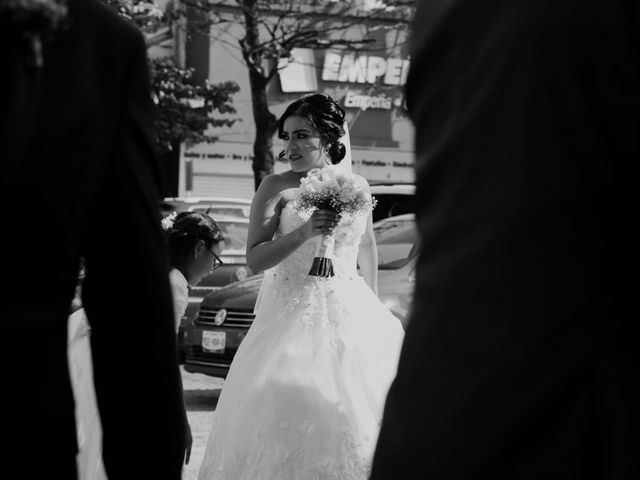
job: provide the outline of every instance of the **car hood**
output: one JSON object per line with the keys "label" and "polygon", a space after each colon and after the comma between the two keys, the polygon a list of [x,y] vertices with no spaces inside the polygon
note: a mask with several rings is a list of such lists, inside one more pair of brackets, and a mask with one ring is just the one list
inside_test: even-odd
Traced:
{"label": "car hood", "polygon": [[415,275],[415,258],[400,268],[387,270],[378,270],[378,292],[381,294],[403,293],[407,291],[407,283],[413,283]]}
{"label": "car hood", "polygon": [[253,310],[263,279],[263,274],[261,273],[249,277],[244,280],[232,283],[216,290],[204,298],[201,304],[201,308],[218,308],[222,306],[226,308],[232,308],[240,310]]}

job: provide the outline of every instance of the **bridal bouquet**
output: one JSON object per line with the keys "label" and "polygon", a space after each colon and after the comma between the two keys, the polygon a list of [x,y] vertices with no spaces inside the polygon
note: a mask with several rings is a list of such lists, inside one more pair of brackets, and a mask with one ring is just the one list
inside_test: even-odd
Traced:
{"label": "bridal bouquet", "polygon": [[[375,206],[376,201],[372,198],[368,184],[362,177],[330,166],[323,169],[314,169],[308,172],[307,176],[301,180],[301,191],[298,203],[300,211],[312,211],[316,209],[325,209],[332,210],[339,214],[353,215],[367,212]],[[335,242],[335,234],[331,233],[323,236],[318,244],[309,275],[324,277],[334,276],[333,263],[331,259]]]}

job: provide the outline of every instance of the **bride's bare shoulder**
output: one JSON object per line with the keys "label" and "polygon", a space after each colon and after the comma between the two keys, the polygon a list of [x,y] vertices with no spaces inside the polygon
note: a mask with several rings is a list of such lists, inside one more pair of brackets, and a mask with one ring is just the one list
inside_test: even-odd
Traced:
{"label": "bride's bare shoulder", "polygon": [[270,202],[275,201],[283,206],[293,199],[295,192],[299,186],[299,182],[298,178],[293,176],[290,172],[283,172],[268,175],[263,179],[256,193],[255,201],[264,202]]}
{"label": "bride's bare shoulder", "polygon": [[262,181],[259,188],[273,194],[274,193],[290,190],[298,188],[300,184],[299,177],[291,174],[288,170],[287,172],[277,173],[267,175]]}

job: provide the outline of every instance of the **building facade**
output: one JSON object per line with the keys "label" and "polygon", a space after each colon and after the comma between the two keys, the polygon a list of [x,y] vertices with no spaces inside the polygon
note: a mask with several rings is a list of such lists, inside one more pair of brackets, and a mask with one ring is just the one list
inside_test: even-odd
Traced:
{"label": "building facade", "polygon": [[[405,109],[403,89],[409,65],[406,43],[407,27],[385,18],[355,17],[346,20],[340,13],[339,2],[326,2],[325,8],[296,11],[295,15],[317,16],[317,24],[335,30],[335,41],[309,48],[294,48],[289,59],[278,61],[278,72],[269,83],[267,91],[270,111],[278,118],[291,102],[303,94],[317,91],[329,94],[345,108],[350,131],[354,170],[372,182],[413,183],[413,129]],[[254,192],[252,164],[255,132],[248,70],[243,60],[238,41],[245,34],[237,9],[224,5],[217,14],[220,21],[208,27],[206,35],[193,29],[185,45],[187,66],[195,68],[197,80],[217,83],[232,80],[240,86],[240,90],[233,98],[237,113],[229,116],[238,119],[233,126],[209,131],[219,139],[215,142],[181,147],[178,191],[180,196],[221,196],[251,198]],[[366,34],[374,40],[363,49],[352,49],[339,39],[356,40]],[[280,17],[275,10],[263,13],[265,25],[275,25]],[[274,137],[274,154],[276,158],[282,147],[282,141]],[[275,172],[286,170],[289,165],[276,160]],[[197,25],[198,18],[191,16],[190,21]]]}

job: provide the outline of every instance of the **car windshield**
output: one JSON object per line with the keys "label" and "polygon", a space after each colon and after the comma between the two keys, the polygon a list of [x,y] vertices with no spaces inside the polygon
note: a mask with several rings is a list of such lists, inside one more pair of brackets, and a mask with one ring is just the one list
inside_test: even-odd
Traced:
{"label": "car windshield", "polygon": [[222,231],[225,241],[225,247],[222,253],[231,253],[231,251],[245,253],[247,243],[248,231],[248,222],[236,222],[224,220],[216,220],[216,222]]}
{"label": "car windshield", "polygon": [[205,207],[192,207],[191,210],[211,215],[214,218],[221,215],[236,216],[243,218],[248,218],[249,214],[250,206],[230,205],[212,205]]}
{"label": "car windshield", "polygon": [[415,211],[413,204],[414,196],[407,194],[398,194],[383,192],[379,193],[374,193],[373,195],[377,203],[373,211],[373,221],[375,222],[393,216],[411,213]]}
{"label": "car windshield", "polygon": [[378,253],[378,268],[382,270],[387,270],[400,268],[410,261],[417,252],[418,235],[413,217],[406,217],[402,217],[385,219],[375,224],[374,229]]}

